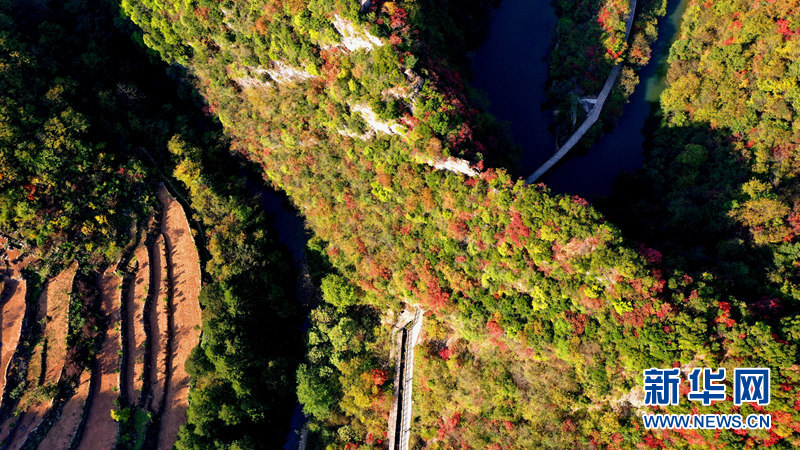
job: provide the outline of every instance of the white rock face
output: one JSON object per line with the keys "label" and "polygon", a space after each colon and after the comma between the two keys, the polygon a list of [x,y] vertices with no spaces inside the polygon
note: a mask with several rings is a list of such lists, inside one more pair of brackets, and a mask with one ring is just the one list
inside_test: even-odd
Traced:
{"label": "white rock face", "polygon": [[245,88],[271,88],[272,84],[266,81],[263,81],[251,76],[243,76],[245,77],[234,78],[234,80],[240,87]]}
{"label": "white rock face", "polygon": [[358,112],[373,132],[379,132],[385,134],[389,134],[402,135],[402,125],[395,123],[384,121],[378,117],[375,113],[369,106],[361,104],[351,105],[351,110]]}
{"label": "white rock face", "polygon": [[342,45],[350,51],[364,48],[368,50],[383,45],[383,42],[377,37],[363,30],[357,30],[349,20],[343,18],[338,15],[334,15],[333,24],[337,31],[342,36]]}
{"label": "white rock face", "polygon": [[430,165],[439,170],[448,170],[452,172],[458,173],[472,177],[478,175],[477,171],[471,168],[469,162],[463,159],[452,157],[448,157],[447,159],[434,161],[434,160],[425,161]]}
{"label": "white rock face", "polygon": [[355,139],[363,140],[364,141],[374,137],[375,133],[371,130],[368,131],[362,134],[355,133],[351,131],[340,129],[336,131],[341,135],[349,137]]}
{"label": "white rock face", "polygon": [[256,73],[262,73],[258,71],[266,72],[274,80],[279,83],[288,83],[298,81],[303,81],[316,77],[310,73],[298,68],[292,67],[281,61],[273,60],[269,69],[260,68],[253,71]]}
{"label": "white rock face", "polygon": [[622,396],[613,403],[620,404],[626,402],[631,404],[632,407],[637,410],[644,408],[644,402],[645,394],[643,388],[639,387],[634,387],[631,391]]}

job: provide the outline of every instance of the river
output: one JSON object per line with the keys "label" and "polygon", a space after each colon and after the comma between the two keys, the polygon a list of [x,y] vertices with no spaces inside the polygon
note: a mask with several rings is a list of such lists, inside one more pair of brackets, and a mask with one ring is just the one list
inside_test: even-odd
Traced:
{"label": "river", "polygon": [[[267,214],[277,235],[277,240],[287,248],[292,257],[291,261],[297,276],[295,287],[295,296],[302,306],[305,318],[300,331],[304,336],[310,327],[310,320],[307,313],[314,307],[314,288],[311,282],[306,254],[306,245],[309,236],[305,228],[304,220],[291,204],[287,196],[282,192],[271,189],[253,173],[244,170],[242,174],[253,195],[258,195],[262,210]],[[290,427],[283,446],[284,450],[294,450],[300,447],[300,436],[307,419],[298,400],[293,409],[290,421]]]}
{"label": "river", "polygon": [[[548,129],[551,113],[541,109],[545,100],[549,50],[553,44],[553,35],[557,19],[549,0],[503,0],[498,9],[494,11],[486,42],[472,56],[472,86],[485,92],[489,101],[489,111],[500,120],[510,122],[513,138],[523,148],[519,162],[520,175],[528,176],[557,150],[555,139]],[[576,194],[589,199],[609,194],[613,182],[622,171],[633,172],[642,167],[643,159],[644,127],[655,108],[664,83],[667,51],[674,40],[687,0],[668,2],[667,19],[659,21],[657,42],[653,46],[651,61],[639,71],[640,81],[613,130],[603,136],[585,153],[571,153],[540,179],[555,192]]]}

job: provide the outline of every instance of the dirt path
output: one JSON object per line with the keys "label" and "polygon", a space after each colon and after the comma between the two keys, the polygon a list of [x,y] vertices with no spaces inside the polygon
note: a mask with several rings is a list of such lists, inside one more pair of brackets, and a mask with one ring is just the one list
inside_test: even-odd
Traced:
{"label": "dirt path", "polygon": [[2,396],[5,388],[7,371],[9,366],[10,361],[18,345],[24,316],[26,308],[25,300],[27,284],[24,279],[19,278],[15,279],[6,279],[5,288],[8,295],[7,299],[2,306],[0,321],[2,328],[0,332],[0,396]]}
{"label": "dirt path", "polygon": [[117,408],[114,401],[119,397],[120,375],[120,362],[121,338],[120,333],[121,277],[116,274],[116,264],[106,270],[102,276],[100,282],[101,305],[103,314],[107,318],[108,328],[100,352],[97,357],[94,370],[98,371],[99,382],[88,406],[88,415],[85,430],[78,447],[80,449],[108,449],[113,448],[118,432],[117,423],[111,418],[110,411]]}
{"label": "dirt path", "polygon": [[81,374],[79,383],[74,394],[67,402],[62,411],[60,418],[52,427],[42,442],[40,443],[39,448],[46,449],[66,450],[70,448],[70,444],[83,416],[85,412],[85,407],[89,392],[91,373],[89,370],[84,370]]}
{"label": "dirt path", "polygon": [[65,363],[67,350],[66,343],[68,328],[68,314],[73,280],[78,266],[76,262],[49,281],[39,299],[36,321],[45,324],[41,342],[30,361],[28,372],[28,389],[18,408],[26,411],[19,419],[19,425],[11,438],[8,449],[16,450],[22,447],[29,435],[41,421],[53,402],[53,396],[47,391],[58,383]]}
{"label": "dirt path", "polygon": [[144,309],[150,283],[150,264],[148,250],[144,245],[140,245],[136,249],[134,254],[138,267],[133,284],[133,288],[129,290],[129,295],[125,315],[127,334],[125,352],[127,364],[126,383],[127,387],[128,403],[132,405],[137,404],[142,388],[144,368],[145,340],[146,342]]}
{"label": "dirt path", "polygon": [[151,282],[154,283],[153,290],[155,295],[149,308],[149,317],[151,349],[150,358],[150,375],[151,409],[154,413],[159,414],[166,383],[168,340],[168,313],[167,308],[168,300],[166,254],[164,238],[160,234],[151,249],[152,260],[151,265]]}
{"label": "dirt path", "polygon": [[187,218],[180,204],[162,187],[158,196],[164,207],[162,222],[162,233],[165,238],[169,275],[172,285],[172,298],[171,306],[172,320],[170,365],[165,409],[161,417],[158,445],[159,449],[173,448],[180,426],[186,422],[186,412],[188,408],[189,377],[185,369],[185,363],[192,350],[199,342],[201,328],[201,312],[198,299],[201,286],[201,271],[199,257]]}

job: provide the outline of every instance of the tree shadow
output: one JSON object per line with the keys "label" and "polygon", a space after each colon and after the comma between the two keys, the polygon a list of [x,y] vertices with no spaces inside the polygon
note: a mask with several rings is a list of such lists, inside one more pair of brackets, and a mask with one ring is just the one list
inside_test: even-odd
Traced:
{"label": "tree shadow", "polygon": [[748,230],[734,216],[732,212],[748,198],[742,191],[742,185],[755,176],[737,149],[730,134],[701,125],[681,127],[660,127],[650,134],[645,144],[645,166],[636,173],[620,175],[613,186],[611,196],[598,200],[597,207],[630,238],[663,252],[665,268],[692,273],[712,272],[719,281],[719,290],[752,303],[768,295],[778,295],[778,285],[765,291],[765,285],[775,266],[772,250],[767,246],[755,244]]}

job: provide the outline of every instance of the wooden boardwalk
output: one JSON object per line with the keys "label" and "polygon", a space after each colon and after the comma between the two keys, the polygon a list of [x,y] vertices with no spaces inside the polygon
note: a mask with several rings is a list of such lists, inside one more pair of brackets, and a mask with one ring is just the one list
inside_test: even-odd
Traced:
{"label": "wooden boardwalk", "polygon": [[388,440],[390,450],[408,450],[412,410],[412,390],[413,384],[414,350],[421,328],[423,317],[423,311],[416,307],[413,319],[404,325],[399,331],[397,339],[397,373],[395,379],[395,397],[389,420]]}

